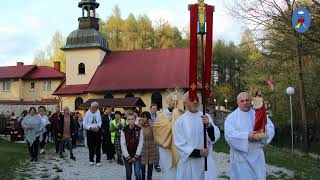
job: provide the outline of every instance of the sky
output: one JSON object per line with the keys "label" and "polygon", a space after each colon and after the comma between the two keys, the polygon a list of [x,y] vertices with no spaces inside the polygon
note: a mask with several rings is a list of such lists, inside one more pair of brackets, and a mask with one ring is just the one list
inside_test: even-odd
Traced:
{"label": "sky", "polygon": [[[81,15],[81,9],[77,7],[80,0],[10,0],[1,3],[0,20],[0,66],[6,66],[15,65],[19,60],[27,64],[32,64],[34,54],[36,50],[45,48],[50,42],[54,32],[59,31],[65,37],[78,28],[78,19]],[[189,23],[189,17],[188,4],[197,2],[197,0],[162,0],[158,1],[154,0],[97,0],[100,5],[97,11],[99,18],[106,20],[111,13],[115,5],[119,5],[122,18],[127,18],[130,13],[136,16],[145,14],[151,19],[153,23],[160,19],[167,20],[171,25],[176,26],[181,30]],[[218,39],[222,39],[226,41],[233,41],[237,44],[240,40],[243,29],[236,18],[230,16],[226,10],[226,5],[220,0],[205,0],[205,3],[215,6],[213,29],[213,35],[214,41]]]}

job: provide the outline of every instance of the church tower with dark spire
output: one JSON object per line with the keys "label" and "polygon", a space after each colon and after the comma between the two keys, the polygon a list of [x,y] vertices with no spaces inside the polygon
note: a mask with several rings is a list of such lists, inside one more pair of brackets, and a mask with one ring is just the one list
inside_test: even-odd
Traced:
{"label": "church tower with dark spire", "polygon": [[82,0],[78,3],[78,7],[82,9],[82,16],[78,18],[79,24],[78,29],[70,33],[70,34],[67,38],[66,45],[61,49],[65,52],[66,58],[66,85],[88,84],[91,79],[97,68],[100,64],[106,54],[111,52],[107,40],[102,33],[99,32],[99,18],[96,17],[96,10],[100,5],[95,0]]}

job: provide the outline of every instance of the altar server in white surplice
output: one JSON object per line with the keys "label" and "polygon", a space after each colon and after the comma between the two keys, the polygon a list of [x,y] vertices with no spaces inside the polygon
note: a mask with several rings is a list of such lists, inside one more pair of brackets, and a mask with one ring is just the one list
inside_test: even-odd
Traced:
{"label": "altar server in white surplice", "polygon": [[[203,112],[199,111],[199,96],[192,101],[189,98],[189,93],[187,92],[184,97],[184,103],[187,111],[178,118],[176,124],[174,134],[174,140],[175,144],[180,156],[180,158],[177,169],[177,180],[204,180],[205,176],[204,169],[205,171],[204,157],[208,157],[207,158],[208,169],[206,173],[206,180],[213,180],[217,179],[217,176],[215,164],[213,157],[212,144],[216,142],[220,137],[220,131],[218,127],[214,125],[212,118],[207,114],[203,117]],[[209,148],[204,148],[204,125],[206,126],[207,142],[207,147]]]}

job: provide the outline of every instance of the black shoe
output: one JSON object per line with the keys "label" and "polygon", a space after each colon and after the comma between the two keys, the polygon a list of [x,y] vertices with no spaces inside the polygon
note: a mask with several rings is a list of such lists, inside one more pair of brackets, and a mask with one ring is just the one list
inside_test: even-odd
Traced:
{"label": "black shoe", "polygon": [[38,162],[38,159],[36,158],[33,159],[35,160],[33,161]]}
{"label": "black shoe", "polygon": [[59,156],[60,158],[64,158],[63,154],[60,154]]}
{"label": "black shoe", "polygon": [[120,159],[118,159],[117,164],[122,165],[124,165],[123,161]]}
{"label": "black shoe", "polygon": [[123,165],[123,162],[121,158],[118,158],[117,160],[117,164],[122,165]]}
{"label": "black shoe", "polygon": [[34,158],[31,158],[30,161],[33,162],[34,160]]}
{"label": "black shoe", "polygon": [[71,159],[75,161],[76,161],[76,158],[72,155],[71,154],[70,159]]}
{"label": "black shoe", "polygon": [[158,167],[156,168],[155,169],[156,172],[161,172],[161,168]]}
{"label": "black shoe", "polygon": [[159,165],[158,165],[154,167],[155,171],[157,172],[161,172],[161,169]]}

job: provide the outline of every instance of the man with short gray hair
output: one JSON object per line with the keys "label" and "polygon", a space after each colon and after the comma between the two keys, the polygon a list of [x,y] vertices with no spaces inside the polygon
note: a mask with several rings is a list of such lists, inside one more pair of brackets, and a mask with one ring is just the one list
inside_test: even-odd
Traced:
{"label": "man with short gray hair", "polygon": [[264,138],[256,135],[258,133],[254,131],[255,117],[255,111],[251,107],[251,100],[250,95],[246,92],[241,92],[237,97],[238,108],[227,116],[224,126],[225,134],[225,138],[230,147],[230,180],[266,180],[266,166],[264,154],[263,149],[264,145],[269,144],[274,136],[274,125],[268,117],[267,122],[265,126],[265,131],[270,137]]}
{"label": "man with short gray hair", "polygon": [[[215,180],[217,179],[217,174],[215,164],[213,157],[213,151],[212,146],[220,137],[220,131],[218,127],[214,124],[213,120],[209,114],[202,115],[204,113],[200,111],[201,99],[199,93],[197,97],[192,100],[189,97],[188,91],[184,96],[184,104],[186,108],[186,112],[179,117],[176,122],[174,133],[174,142],[179,153],[180,159],[177,168],[177,180],[202,180],[206,179]],[[204,125],[207,138],[207,147],[209,148],[204,148]],[[207,158],[207,170],[205,173],[205,163],[204,158]]]}
{"label": "man with short gray hair", "polygon": [[102,134],[101,127],[102,123],[101,116],[99,109],[99,103],[97,102],[92,102],[90,108],[86,113],[84,117],[83,125],[86,130],[87,128],[87,143],[89,150],[89,155],[90,165],[94,165],[94,155],[96,155],[96,165],[101,166],[100,160],[101,158],[101,138]]}

